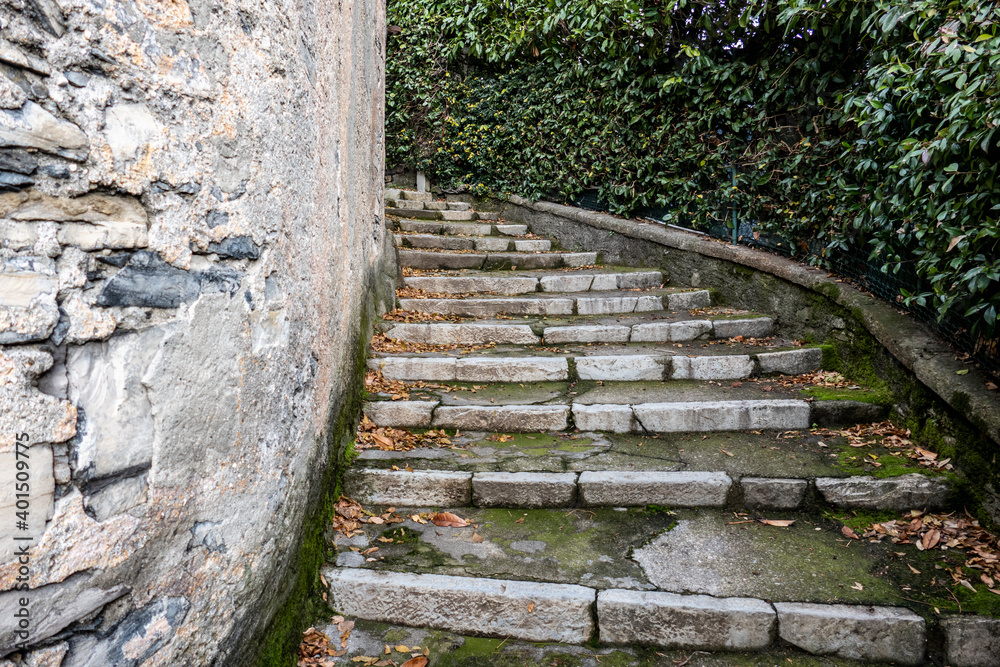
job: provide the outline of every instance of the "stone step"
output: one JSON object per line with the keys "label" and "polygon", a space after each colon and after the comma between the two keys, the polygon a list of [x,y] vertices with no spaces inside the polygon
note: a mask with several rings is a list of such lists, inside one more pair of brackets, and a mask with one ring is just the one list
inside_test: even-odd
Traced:
{"label": "stone step", "polygon": [[[450,436],[450,447],[421,447],[405,451],[360,448],[357,466],[368,468],[402,468],[470,473],[578,473],[586,471],[675,472],[722,472],[740,484],[729,500],[748,508],[785,510],[824,504],[846,507],[863,495],[867,507],[881,508],[937,506],[927,495],[926,478],[949,484],[951,479],[944,471],[925,467],[895,449],[874,444],[857,450],[846,437],[805,430],[781,433],[780,439],[767,432],[726,432],[702,434],[620,434],[589,431],[580,432],[507,434],[502,438],[485,431],[464,431]],[[885,474],[891,461],[893,477],[875,478],[870,475]],[[819,480],[843,479],[845,484],[815,483]],[[384,402],[372,405],[388,406],[394,403]]]}
{"label": "stone step", "polygon": [[539,239],[522,239],[488,236],[478,237],[452,236],[433,234],[397,234],[396,238],[398,247],[402,248],[406,247],[423,249],[468,250],[499,252],[515,251],[520,252],[546,252],[551,251],[551,241]]}
{"label": "stone step", "polygon": [[669,380],[736,380],[767,373],[782,373],[793,375],[819,370],[824,352],[819,348],[802,348],[794,350],[746,355],[725,354],[698,356],[635,354],[572,356],[466,356],[461,358],[395,355],[375,358],[368,361],[369,368],[382,370],[384,377],[391,380],[525,383],[567,380],[632,381]]}
{"label": "stone step", "polygon": [[[656,271],[592,272],[568,272],[553,274],[530,275],[526,274],[512,275],[483,274],[477,275],[453,275],[404,278],[404,285],[432,293],[463,293],[482,292],[507,295],[513,295],[537,292],[565,292],[606,291],[624,289],[646,289],[660,287],[664,283],[662,273]],[[465,239],[447,239],[443,237],[429,237],[439,238],[443,241],[468,241]]]}
{"label": "stone step", "polygon": [[477,213],[471,210],[430,210],[424,207],[418,208],[412,208],[408,206],[404,208],[398,207],[395,208],[385,207],[385,214],[400,217],[400,218],[434,220],[453,221],[473,221],[479,219]]}
{"label": "stone step", "polygon": [[[912,545],[874,544],[845,550],[839,524],[816,514],[784,512],[771,517],[792,520],[790,527],[774,527],[714,509],[622,511],[605,507],[569,512],[557,509],[444,508],[470,522],[467,527],[444,527],[412,519],[421,508],[397,510],[402,521],[367,526],[363,535],[336,538],[337,565],[323,569],[334,611],[368,620],[507,639],[635,646],[693,650],[764,650],[780,641],[810,653],[864,661],[922,664],[926,656],[927,621],[904,604],[924,612],[919,599],[934,592],[916,590],[905,568],[883,568],[882,563],[893,559],[925,567],[922,554]],[[552,624],[561,615],[566,622]]]}
{"label": "stone step", "polygon": [[[523,324],[481,323],[414,323],[394,324],[385,330],[385,335],[396,340],[429,345],[481,345],[490,343],[503,344],[538,344],[544,339],[546,344],[655,342],[679,343],[708,338],[726,339],[741,336],[748,338],[760,338],[772,334],[773,320],[765,316],[745,319],[691,320],[611,324],[585,324],[574,326],[551,326]],[[524,281],[525,287],[531,283]]]}
{"label": "stone step", "polygon": [[484,218],[483,221],[490,221],[486,223],[438,222],[427,222],[407,220],[399,220],[396,227],[403,232],[426,234],[436,234],[460,236],[485,236],[494,235],[515,237],[524,235],[528,233],[527,225],[492,224],[495,218]]}
{"label": "stone step", "polygon": [[[595,315],[672,310],[685,310],[710,306],[710,293],[706,290],[694,290],[684,291],[660,290],[647,293],[623,293],[607,292],[584,296],[539,296],[487,297],[455,299],[441,298],[418,299],[404,298],[399,299],[399,307],[404,310],[461,316],[486,317],[503,314],[512,315]],[[526,257],[545,257],[545,255],[534,255]],[[453,255],[458,258],[471,255]]]}
{"label": "stone step", "polygon": [[525,269],[546,269],[592,265],[597,263],[597,253],[565,253],[557,252],[532,254],[518,253],[467,253],[425,250],[412,250],[400,249],[399,254],[401,266],[424,270],[447,269],[479,269],[502,270],[518,268]]}
{"label": "stone step", "polygon": [[868,476],[801,478],[774,478],[746,477],[734,480],[725,471],[615,470],[586,470],[570,472],[472,472],[434,469],[402,470],[375,467],[355,468],[348,469],[344,479],[344,494],[362,503],[402,507],[467,506],[494,508],[621,507],[667,506],[672,508],[717,507],[750,508],[760,510],[797,510],[808,504],[821,504],[846,509],[906,511],[915,508],[937,510],[948,506],[952,485],[946,478],[916,473],[881,479]]}
{"label": "stone step", "polygon": [[[618,433],[657,433],[746,431],[759,430],[796,430],[808,428],[813,424],[844,425],[869,421],[885,416],[886,408],[853,401],[815,401],[776,399],[672,402],[626,403],[557,403],[542,405],[512,403],[504,405],[444,404],[440,401],[377,401],[366,403],[364,409],[372,421],[381,426],[398,427],[426,427],[481,431],[520,433],[566,431],[571,419],[578,430]],[[461,400],[465,397],[449,397],[453,400]],[[630,400],[627,395],[618,400]]]}

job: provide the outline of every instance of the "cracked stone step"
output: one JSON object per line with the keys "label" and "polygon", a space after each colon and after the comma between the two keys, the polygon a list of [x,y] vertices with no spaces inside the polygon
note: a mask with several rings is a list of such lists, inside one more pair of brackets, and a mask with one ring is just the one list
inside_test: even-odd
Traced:
{"label": "cracked stone step", "polygon": [[849,508],[870,508],[894,510],[925,509],[938,509],[946,507],[951,488],[945,479],[932,478],[919,474],[909,474],[896,477],[880,479],[872,477],[822,478],[816,480],[816,488],[826,502],[838,507]]}
{"label": "cracked stone step", "polygon": [[[543,275],[538,277],[527,275],[498,275],[405,277],[404,284],[408,287],[424,290],[431,293],[460,293],[483,292],[507,295],[526,294],[540,291],[549,292],[574,292],[656,288],[662,285],[663,279],[661,272],[643,272],[605,273],[570,273],[558,275]],[[447,238],[441,237],[442,241],[453,241],[467,245],[457,246],[452,249],[472,249],[473,239]],[[409,238],[428,239],[439,238],[429,235],[414,235]]]}
{"label": "cracked stone step", "polygon": [[597,253],[565,253],[557,252],[532,254],[518,253],[463,253],[428,250],[420,250],[400,249],[399,254],[401,266],[426,270],[444,269],[448,270],[475,269],[510,270],[518,267],[522,269],[547,269],[590,265],[597,262]]}
{"label": "cracked stone step", "polygon": [[[772,325],[771,318],[757,318],[750,320],[742,320],[748,324],[741,330],[727,325],[732,321],[690,320],[663,324],[676,325],[668,329],[663,340],[643,341],[633,338],[636,328],[644,325],[592,325],[539,327],[546,344],[586,343],[669,342],[689,342],[695,340],[711,338],[731,338],[733,333],[747,337],[762,337],[770,334]],[[384,332],[388,337],[402,341],[434,345],[453,344],[467,345],[498,344],[538,344],[542,339],[526,324],[478,323],[461,324],[441,323],[421,323],[417,324],[394,324]],[[722,328],[723,335],[718,335],[721,323],[727,323]]]}
{"label": "cracked stone step", "polygon": [[[710,297],[707,289],[687,292],[667,292],[622,296],[604,294],[592,296],[542,296],[488,297],[455,299],[441,298],[417,299],[403,298],[399,300],[400,308],[430,313],[477,317],[489,317],[502,314],[521,315],[554,315],[630,313],[689,309],[688,305],[675,305],[695,302],[708,305]],[[468,258],[476,255],[456,254],[449,257]]]}
{"label": "cracked stone step", "polygon": [[[391,380],[415,381],[507,382],[512,383],[558,381],[571,379],[604,381],[707,380],[736,380],[749,378],[756,373],[756,360],[770,355],[737,355],[722,354],[702,356],[631,354],[601,355],[596,353],[586,356],[520,356],[492,355],[461,358],[399,355],[381,356],[368,361],[369,368],[382,370],[384,377]],[[802,357],[813,359],[815,363],[799,363],[802,372],[818,370],[822,354],[817,348],[791,351],[792,358]]]}
{"label": "cracked stone step", "polygon": [[327,566],[322,572],[328,584],[330,606],[336,611],[363,619],[503,638],[509,637],[539,642],[560,642],[581,644],[589,640],[595,631],[591,610],[596,597],[596,590],[582,586],[454,576],[370,571]]}
{"label": "cracked stone step", "polygon": [[908,609],[896,607],[865,607],[800,603],[776,603],[780,639],[815,655],[833,655],[844,658],[875,662],[890,662],[907,665],[918,665],[924,662],[926,639],[925,620]]}
{"label": "cracked stone step", "polygon": [[732,479],[723,473],[705,472],[672,472],[586,471],[581,473],[578,481],[581,504],[585,506],[638,506],[655,505],[677,507],[720,507],[725,505],[728,493],[733,483]]}
{"label": "cracked stone step", "polygon": [[707,651],[734,650],[761,650],[770,645],[777,633],[777,616],[771,605],[762,600],[747,598],[718,598],[701,595],[682,595],[660,592],[647,592],[613,589],[599,592],[597,600],[597,611],[600,641],[616,645],[650,645],[658,647]]}
{"label": "cracked stone step", "polygon": [[542,406],[528,405],[488,406],[462,406],[453,405],[439,407],[435,409],[432,423],[433,427],[500,432],[534,432],[561,431],[567,429],[570,407],[564,405]]}
{"label": "cracked stone step", "polygon": [[468,505],[471,499],[470,481],[473,476],[469,473],[450,471],[417,471],[351,468],[344,474],[344,494],[365,503],[407,506],[431,506],[450,507]]}

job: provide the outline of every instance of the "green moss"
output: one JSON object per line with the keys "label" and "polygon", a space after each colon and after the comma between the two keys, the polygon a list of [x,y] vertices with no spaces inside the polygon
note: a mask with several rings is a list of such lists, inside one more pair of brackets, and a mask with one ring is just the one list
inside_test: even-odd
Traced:
{"label": "green moss", "polygon": [[823,513],[829,519],[842,523],[858,533],[864,530],[869,526],[876,523],[882,523],[899,518],[899,512],[887,510],[829,510]]}
{"label": "green moss", "polygon": [[821,401],[850,400],[880,405],[893,405],[893,395],[885,387],[873,390],[820,387],[808,387],[801,392]]}

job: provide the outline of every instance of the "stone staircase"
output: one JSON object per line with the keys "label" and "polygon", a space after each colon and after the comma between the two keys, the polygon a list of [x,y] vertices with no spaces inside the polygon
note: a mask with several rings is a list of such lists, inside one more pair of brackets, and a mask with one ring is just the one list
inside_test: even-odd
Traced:
{"label": "stone staircase", "polygon": [[389,349],[376,345],[368,366],[386,381],[410,383],[407,398],[371,395],[364,412],[377,428],[448,431],[440,446],[364,448],[346,475],[344,493],[373,513],[362,529],[336,537],[337,560],[323,570],[332,609],[358,621],[343,639],[347,657],[389,656],[400,648],[425,647],[470,661],[514,658],[517,664],[847,664],[854,660],[912,665],[948,657],[952,665],[976,663],[975,642],[977,619],[942,619],[941,604],[915,600],[921,581],[914,572],[934,569],[927,551],[855,539],[843,521],[951,508],[953,474],[905,465],[893,475],[850,474],[860,459],[910,462],[875,446],[857,451],[838,428],[884,420],[888,409],[859,388],[824,391],[824,349],[784,338],[769,315],[713,306],[710,290],[666,286],[659,271],[601,265],[595,253],[560,251],[556,240],[535,238],[526,225],[511,225],[462,201],[433,201],[428,193],[386,191],[386,213],[394,222],[404,278],[398,305],[405,315],[380,324]]}

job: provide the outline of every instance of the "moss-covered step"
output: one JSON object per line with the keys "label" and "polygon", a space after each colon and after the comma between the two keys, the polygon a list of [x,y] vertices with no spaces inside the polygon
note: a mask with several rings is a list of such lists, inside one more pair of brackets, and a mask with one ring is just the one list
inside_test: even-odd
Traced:
{"label": "moss-covered step", "polygon": [[[425,627],[412,627],[376,622],[348,616],[346,620],[355,623],[346,640],[346,652],[342,659],[345,664],[354,664],[353,658],[389,659],[400,665],[415,654],[427,656],[429,667],[676,667],[682,663],[687,667],[775,667],[779,665],[793,665],[797,667],[850,667],[858,665],[856,661],[828,656],[814,656],[789,646],[775,646],[761,652],[668,650],[659,647],[611,646],[599,642],[586,645],[529,642],[508,638],[490,638],[467,635]],[[335,625],[318,625],[316,629],[330,637],[330,647],[339,647],[340,629]]]}
{"label": "moss-covered step", "polygon": [[569,380],[614,381],[689,380],[739,380],[765,373],[782,373],[796,375],[819,370],[823,354],[820,348],[810,348],[749,354],[727,354],[725,348],[715,348],[716,354],[691,356],[657,353],[633,349],[586,350],[584,355],[578,356],[556,353],[544,356],[538,356],[506,352],[454,358],[440,354],[387,355],[368,360],[369,368],[380,369],[386,379],[409,381],[443,381],[520,383]]}
{"label": "moss-covered step", "polygon": [[471,472],[437,469],[388,469],[384,467],[354,467],[347,472],[344,482],[345,493],[361,502],[388,505],[465,505],[518,508],[670,505],[674,507],[699,507],[746,506],[757,509],[799,509],[814,488],[817,496],[827,503],[840,508],[875,510],[943,509],[951,494],[951,485],[948,479],[916,473],[881,479],[869,476],[847,477],[790,478],[745,477],[735,480],[723,471],[673,470],[616,470],[584,469],[578,472]]}
{"label": "moss-covered step", "polygon": [[[558,272],[511,272],[500,274],[484,272],[464,272],[458,275],[418,276],[404,277],[404,284],[408,287],[424,290],[429,293],[469,293],[482,292],[504,295],[512,295],[539,292],[571,292],[604,291],[620,289],[649,289],[663,286],[663,275],[660,271],[577,270]],[[476,244],[478,240],[457,238],[444,238],[450,244]],[[513,244],[515,250],[529,252],[529,248],[515,247],[530,241],[508,241],[503,238],[503,242]],[[506,250],[497,247],[488,250]]]}
{"label": "moss-covered step", "polygon": [[[399,307],[404,310],[448,315],[486,317],[504,314],[521,315],[593,315],[674,310],[684,310],[709,306],[710,296],[708,290],[687,290],[674,288],[641,293],[601,292],[590,293],[586,296],[577,296],[575,292],[558,295],[480,296],[473,298],[399,298]],[[474,257],[475,255],[447,255],[458,257]],[[547,257],[540,254],[527,257]]]}

